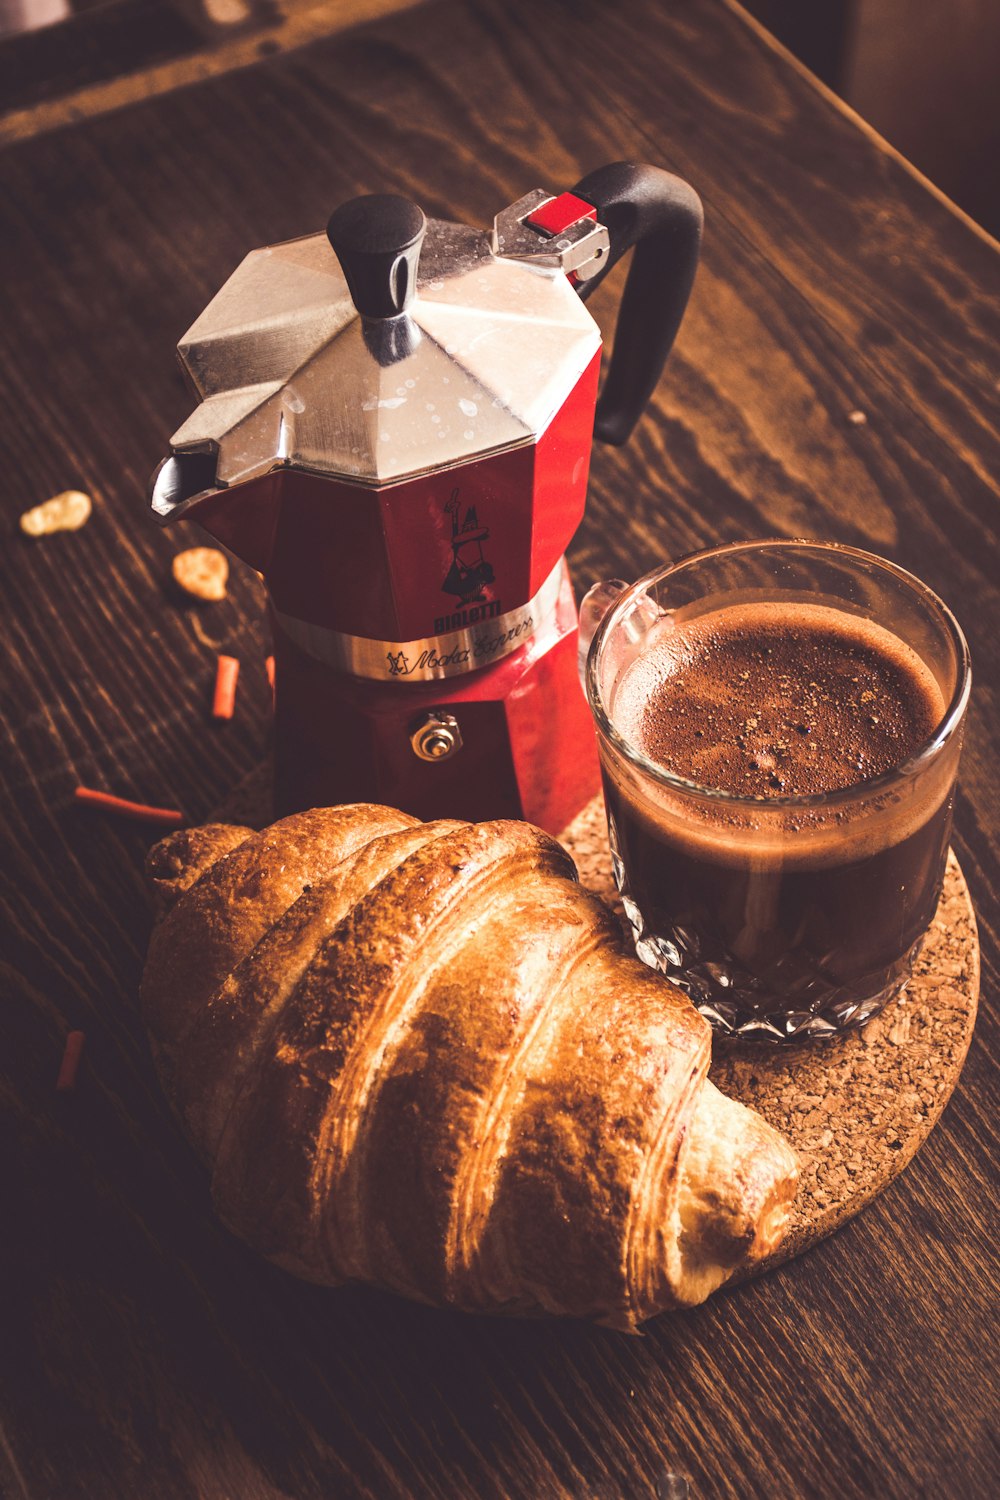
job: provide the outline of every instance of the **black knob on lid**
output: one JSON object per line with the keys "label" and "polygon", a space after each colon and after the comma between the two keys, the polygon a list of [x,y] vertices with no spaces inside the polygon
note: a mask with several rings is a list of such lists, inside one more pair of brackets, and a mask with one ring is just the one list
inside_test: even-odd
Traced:
{"label": "black knob on lid", "polygon": [[327,235],[342,267],[354,304],[363,317],[377,319],[390,318],[404,312],[415,291],[418,258],[426,226],[425,216],[419,207],[401,196],[380,194],[358,197],[343,204],[331,215],[327,228]]}

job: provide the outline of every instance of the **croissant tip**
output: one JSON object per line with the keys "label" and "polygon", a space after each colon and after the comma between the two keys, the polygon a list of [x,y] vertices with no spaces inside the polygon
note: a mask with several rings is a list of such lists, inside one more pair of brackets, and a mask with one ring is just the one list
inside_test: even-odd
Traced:
{"label": "croissant tip", "polygon": [[756,1231],[747,1253],[748,1263],[755,1263],[765,1260],[776,1251],[786,1236],[791,1220],[793,1207],[798,1188],[799,1172],[797,1160],[789,1149],[784,1171],[776,1172],[769,1192],[760,1208],[756,1223]]}

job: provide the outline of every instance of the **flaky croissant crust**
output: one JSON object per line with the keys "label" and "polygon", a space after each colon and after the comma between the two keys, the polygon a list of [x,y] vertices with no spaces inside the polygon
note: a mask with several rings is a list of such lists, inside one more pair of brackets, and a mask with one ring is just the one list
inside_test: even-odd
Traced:
{"label": "flaky croissant crust", "polygon": [[391,808],[357,805],[299,813],[262,831],[219,824],[175,833],[151,850],[148,872],[163,913],[154,931],[143,981],[143,1002],[161,1079],[194,1144],[211,1168],[214,1201],[226,1222],[261,1252],[301,1276],[329,1285],[356,1278],[431,1303],[478,1311],[576,1315],[628,1330],[663,1309],[701,1301],[740,1265],[771,1252],[782,1236],[797,1178],[793,1152],[759,1116],[723,1096],[709,1083],[710,1029],[682,994],[624,952],[619,925],[603,903],[580,887],[569,855],[553,839],[524,823],[421,822]]}

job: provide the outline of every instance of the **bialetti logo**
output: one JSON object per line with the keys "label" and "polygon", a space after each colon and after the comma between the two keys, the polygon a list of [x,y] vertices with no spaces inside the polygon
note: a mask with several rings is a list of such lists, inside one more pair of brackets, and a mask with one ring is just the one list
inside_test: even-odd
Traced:
{"label": "bialetti logo", "polygon": [[[490,538],[489,528],[479,524],[475,507],[469,506],[460,525],[459,489],[455,487],[444,509],[451,517],[451,538],[452,560],[442,586],[442,591],[454,597],[462,608],[484,601],[484,588],[495,580],[493,566],[485,559],[482,544]],[[501,612],[497,603],[496,613]]]}
{"label": "bialetti logo", "polygon": [[[457,486],[443,509],[451,519],[451,562],[440,589],[455,600],[457,607],[435,618],[433,628],[437,641],[428,640],[419,651],[388,650],[385,655],[389,677],[449,675],[454,671],[469,670],[505,654],[520,640],[535,633],[535,612],[531,603],[505,617],[500,599],[486,599],[485,588],[494,582],[495,570],[484,554],[483,544],[489,541],[491,529],[479,523],[476,506],[467,506],[463,515]],[[499,621],[499,627],[490,628],[490,621]]]}
{"label": "bialetti logo", "polygon": [[437,633],[460,629],[466,629],[487,620],[498,617],[502,612],[500,601],[484,601],[481,605],[458,611],[451,614],[435,618],[434,628]]}

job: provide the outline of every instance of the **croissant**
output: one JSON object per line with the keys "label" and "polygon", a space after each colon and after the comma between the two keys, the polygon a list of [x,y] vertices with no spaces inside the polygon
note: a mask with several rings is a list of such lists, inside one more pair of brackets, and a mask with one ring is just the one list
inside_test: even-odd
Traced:
{"label": "croissant", "polygon": [[759,1117],[709,1083],[710,1030],[685,996],[626,953],[615,915],[578,884],[572,860],[555,839],[515,821],[424,823],[387,807],[356,805],[296,814],[261,832],[219,824],[174,833],[152,849],[147,871],[163,912],[153,934],[143,981],[143,1005],[161,1080],[195,1147],[210,1167],[216,1209],[231,1228],[270,1259],[315,1283],[363,1281],[430,1303],[479,1312],[574,1315],[629,1330],[663,1309],[700,1302],[738,1268],[773,1251],[785,1228],[798,1174],[792,1149]]}

